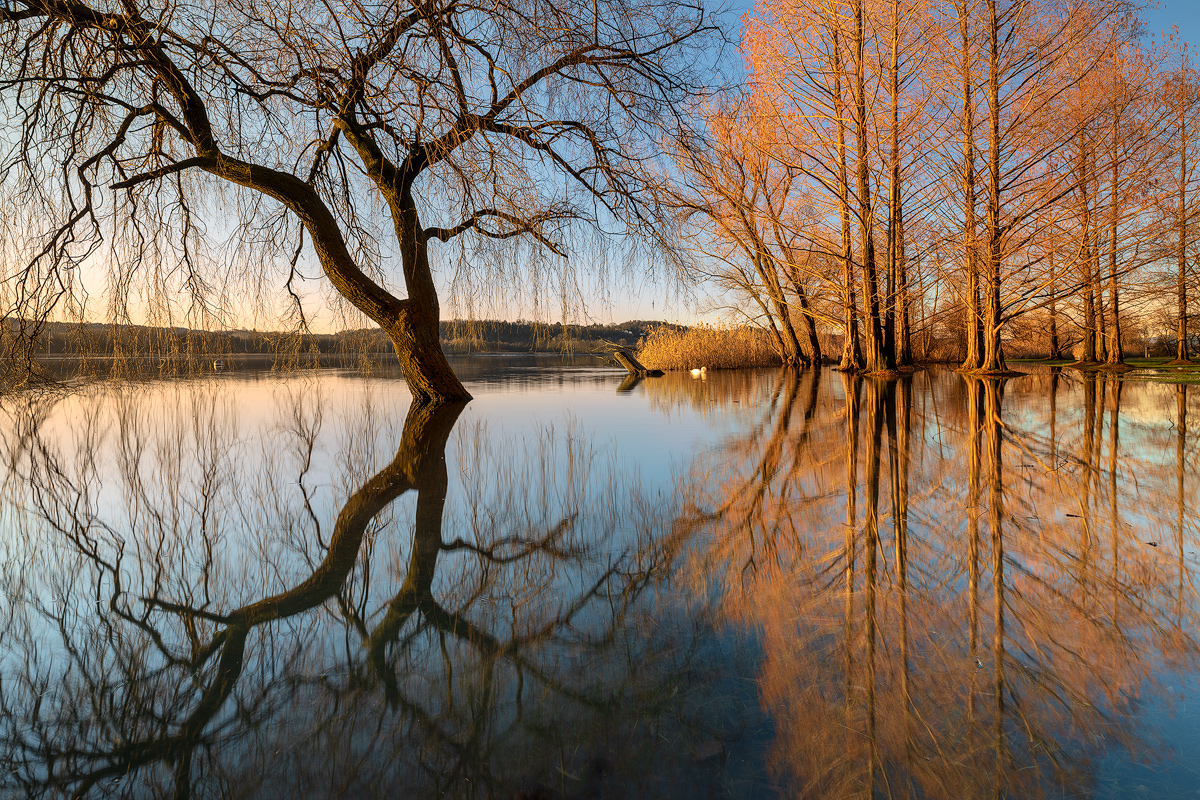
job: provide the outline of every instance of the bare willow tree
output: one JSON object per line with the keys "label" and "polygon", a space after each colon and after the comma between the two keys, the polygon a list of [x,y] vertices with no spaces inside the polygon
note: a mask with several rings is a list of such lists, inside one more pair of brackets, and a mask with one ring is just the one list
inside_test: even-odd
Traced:
{"label": "bare willow tree", "polygon": [[[701,91],[699,75],[717,31],[700,5],[684,2],[613,0],[306,0],[186,2],[182,0],[3,0],[0,4],[0,93],[7,119],[3,141],[4,200],[16,211],[6,226],[6,332],[38,323],[85,293],[85,270],[107,269],[111,293],[126,305],[131,284],[150,286],[134,304],[179,291],[199,305],[213,303],[218,278],[205,254],[224,249],[252,254],[225,265],[225,280],[286,292],[302,326],[306,315],[296,284],[299,259],[310,252],[336,292],[389,334],[414,397],[426,402],[469,397],[442,354],[438,337],[440,308],[430,241],[463,245],[457,274],[489,275],[490,265],[471,262],[469,245],[498,241],[566,263],[581,232],[645,233],[653,230],[656,142],[687,99]],[[388,286],[395,271],[402,280],[404,295]],[[503,281],[530,276],[514,266]]]}

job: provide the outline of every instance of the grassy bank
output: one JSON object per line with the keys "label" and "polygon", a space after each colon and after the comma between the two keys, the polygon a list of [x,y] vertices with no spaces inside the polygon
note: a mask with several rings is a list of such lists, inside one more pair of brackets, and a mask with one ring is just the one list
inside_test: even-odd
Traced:
{"label": "grassy bank", "polygon": [[653,329],[641,340],[637,353],[639,360],[650,369],[673,371],[705,367],[709,369],[728,369],[749,367],[778,366],[782,361],[773,346],[772,336],[766,331],[748,326],[724,327],[701,325],[684,330],[665,326]]}

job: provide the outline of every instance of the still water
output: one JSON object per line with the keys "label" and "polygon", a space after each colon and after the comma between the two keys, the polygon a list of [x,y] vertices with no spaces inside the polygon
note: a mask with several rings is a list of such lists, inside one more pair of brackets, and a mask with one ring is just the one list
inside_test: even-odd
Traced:
{"label": "still water", "polygon": [[1197,626],[1200,388],[1135,381],[1095,381],[1043,368],[1004,382],[967,380],[942,370],[884,383],[824,372],[737,372],[631,381],[597,361],[495,356],[456,363],[476,399],[465,406],[411,410],[403,381],[388,371],[241,372],[184,380],[96,382],[0,400],[0,797],[907,798],[1200,797],[1200,637]]}

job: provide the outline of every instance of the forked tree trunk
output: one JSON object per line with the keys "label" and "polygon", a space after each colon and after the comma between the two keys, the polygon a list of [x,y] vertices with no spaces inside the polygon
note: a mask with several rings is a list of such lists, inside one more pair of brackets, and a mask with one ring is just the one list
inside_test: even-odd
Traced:
{"label": "forked tree trunk", "polygon": [[778,328],[777,332],[784,362],[790,366],[804,365],[808,361],[799,342],[791,317],[789,304],[784,294],[776,266],[769,255],[759,252],[753,258],[756,270],[763,284],[774,312],[771,316],[778,320]]}

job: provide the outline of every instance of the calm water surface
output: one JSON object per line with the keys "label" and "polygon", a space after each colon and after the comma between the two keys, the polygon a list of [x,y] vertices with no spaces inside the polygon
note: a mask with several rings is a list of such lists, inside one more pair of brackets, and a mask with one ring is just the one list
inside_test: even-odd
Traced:
{"label": "calm water surface", "polygon": [[887,383],[830,372],[675,375],[635,383],[596,360],[482,356],[455,364],[477,399],[462,407],[411,410],[404,383],[390,371],[232,372],[203,378],[92,383],[0,400],[0,797],[451,797],[545,798],[704,797],[903,798],[1200,797],[1200,639],[1197,628],[1200,389],[1136,381],[1091,381],[1043,369],[998,384],[932,370]]}

